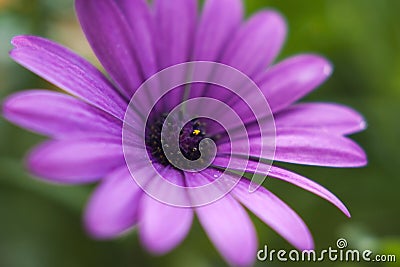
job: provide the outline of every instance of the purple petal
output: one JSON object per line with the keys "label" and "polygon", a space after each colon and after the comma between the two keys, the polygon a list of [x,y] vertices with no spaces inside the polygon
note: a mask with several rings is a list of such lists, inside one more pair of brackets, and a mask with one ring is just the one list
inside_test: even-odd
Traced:
{"label": "purple petal", "polygon": [[123,167],[113,172],[109,177],[106,177],[93,193],[87,205],[84,218],[85,227],[90,234],[95,238],[104,239],[116,237],[133,226],[137,221],[138,206],[140,198],[143,196],[143,192],[137,185],[126,167]]}
{"label": "purple petal", "polygon": [[306,95],[325,81],[330,75],[332,71],[331,65],[325,58],[315,55],[302,54],[297,56],[292,57],[285,60],[272,67],[259,78],[255,80],[266,97],[271,109],[274,113],[288,106]]}
{"label": "purple petal", "polygon": [[[154,2],[156,28],[157,52],[160,68],[162,69],[181,63],[190,61],[192,49],[194,44],[194,36],[196,31],[197,21],[197,0],[177,0],[173,1],[167,0],[158,0]],[[183,97],[183,87],[178,87],[178,89],[169,92],[165,98],[161,100],[163,112],[170,110],[181,102]],[[161,85],[164,81],[160,81]]]}
{"label": "purple petal", "polygon": [[199,24],[194,45],[194,60],[200,60],[215,61],[221,56],[220,54],[224,47],[228,42],[233,34],[239,27],[243,17],[243,5],[241,0],[207,0],[205,4]]}
{"label": "purple petal", "polygon": [[[197,61],[210,61],[219,62],[221,59],[223,51],[230,41],[232,36],[240,27],[243,17],[243,4],[241,0],[207,0],[204,5],[202,13],[195,37],[192,60]],[[202,83],[200,84],[195,84],[191,86],[191,97],[196,97],[203,96],[203,92],[207,86]]]}
{"label": "purple petal", "polygon": [[[281,161],[291,163],[310,165],[336,167],[360,167],[366,165],[367,161],[365,153],[355,142],[345,137],[319,132],[313,130],[299,129],[280,129],[276,134],[275,144],[276,146],[275,155],[272,159],[272,153],[270,152],[271,158],[266,158],[269,160]],[[259,157],[259,153],[263,148],[267,154],[273,147],[273,142],[270,136],[266,136],[263,140],[263,147],[258,137],[235,141],[237,148],[235,153],[242,155],[247,155],[247,141],[250,145],[250,156]],[[231,145],[226,142],[218,145],[218,155],[222,155],[231,154]],[[270,155],[266,154],[267,157]]]}
{"label": "purple petal", "polygon": [[[139,233],[142,241],[146,248],[156,254],[163,254],[168,252],[177,246],[186,236],[191,226],[193,218],[193,210],[190,208],[183,208],[171,206],[160,202],[147,195],[145,195],[140,204],[140,220]],[[164,170],[163,176],[173,176],[175,177],[168,177],[183,187],[183,178],[181,174],[174,169]]]}
{"label": "purple petal", "polygon": [[52,83],[69,93],[113,115],[122,120],[124,115],[127,104],[104,75],[89,63],[77,55],[65,48],[51,41],[42,38],[31,36],[18,36],[13,38],[12,43],[15,47],[10,53],[11,57],[17,62]]}
{"label": "purple petal", "polygon": [[52,182],[67,183],[81,183],[92,182],[97,180],[116,168],[125,164],[121,144],[111,142],[104,139],[82,139],[78,140],[48,141],[35,148],[29,155],[27,161],[29,171],[36,175]]}
{"label": "purple petal", "polygon": [[324,199],[325,199],[334,205],[338,208],[348,217],[350,217],[350,213],[342,202],[334,195],[326,189],[320,185],[313,181],[299,175],[295,173],[279,168],[275,166],[272,166],[268,175],[275,178],[291,183],[312,193],[319,196]]}
{"label": "purple petal", "polygon": [[246,166],[245,171],[249,173],[261,175],[276,178],[293,184],[323,198],[331,203],[341,210],[346,216],[350,217],[350,213],[341,201],[334,195],[326,189],[320,185],[315,182],[308,179],[297,174],[268,164],[260,163],[251,160],[247,161],[241,158],[233,158],[217,156],[213,163],[213,164],[219,167],[226,168],[230,159],[230,165],[231,169],[241,171],[243,170],[235,167],[238,166]]}
{"label": "purple petal", "polygon": [[5,118],[20,126],[39,133],[53,137],[60,138],[73,138],[85,136],[106,136],[121,140],[122,122],[109,114],[98,109],[68,95],[44,90],[32,90],[19,93],[17,93],[7,98],[3,105],[3,114]]}
{"label": "purple petal", "polygon": [[135,47],[141,47],[140,41],[135,44],[133,40],[133,33],[120,8],[116,2],[111,0],[77,0],[75,3],[77,15],[83,30],[97,57],[115,82],[122,88],[125,95],[129,97],[139,86],[142,82],[144,77],[141,75],[141,71],[139,67],[135,53]]}
{"label": "purple petal", "polygon": [[190,229],[193,217],[193,211],[189,208],[184,208],[174,207],[157,201],[150,197],[145,195],[141,202],[140,226],[139,233],[144,246],[150,251],[157,254],[163,254],[168,252],[177,246],[186,236]]}
{"label": "purple petal", "polygon": [[[155,41],[153,37],[154,33],[154,21],[148,5],[145,0],[116,0],[126,20],[129,24],[131,32],[131,36],[133,43],[132,47],[134,50],[136,55],[145,79],[149,78],[152,75],[157,72],[157,62],[155,50]],[[119,15],[118,13],[108,14],[111,15]]]}
{"label": "purple petal", "polygon": [[250,18],[236,34],[230,43],[223,57],[222,62],[236,68],[250,76],[250,77],[265,70],[266,67],[271,64],[278,54],[283,44],[286,34],[286,25],[284,20],[280,14],[274,11],[261,11]]}
{"label": "purple petal", "polygon": [[314,246],[311,234],[303,221],[292,209],[276,196],[263,187],[258,188],[258,190],[252,193],[248,193],[249,184],[249,180],[242,179],[233,190],[232,194],[244,205],[279,234],[295,247],[300,250],[313,249]]}
{"label": "purple petal", "polygon": [[158,56],[162,69],[173,65],[185,62],[190,61],[190,53],[192,49],[194,35],[197,19],[197,0],[177,0],[173,1],[167,0],[156,0],[154,4],[156,24],[157,26],[156,32],[157,34]]}
{"label": "purple petal", "polygon": [[305,104],[298,104],[290,107],[277,114],[275,117],[275,124],[277,128],[293,128],[314,129],[317,131],[321,131],[329,133],[346,134],[351,134],[366,129],[366,124],[364,118],[359,113],[348,107],[336,104],[322,103],[307,103]]}
{"label": "purple petal", "polygon": [[308,130],[292,129],[290,130],[282,130],[277,132],[276,141],[276,148],[274,160],[300,164],[335,167],[360,167],[366,165],[367,161],[365,153],[354,141],[344,137]]}
{"label": "purple petal", "polygon": [[[255,172],[267,175],[271,167],[271,165],[262,163],[263,162],[259,162],[252,160],[248,160],[243,158],[235,157],[231,157],[227,155],[217,155],[214,160],[212,164],[217,167],[228,168],[229,165],[229,169],[242,171],[254,173]],[[241,169],[244,165],[246,169]]]}
{"label": "purple petal", "polygon": [[[228,194],[222,198],[208,205],[196,208],[196,213],[202,226],[211,240],[218,250],[228,263],[234,266],[248,266],[252,264],[256,258],[257,238],[254,227],[248,215],[244,209],[232,196]],[[186,179],[188,186],[193,187],[201,186],[203,184],[200,180],[207,179],[199,174],[194,176],[188,175]]]}

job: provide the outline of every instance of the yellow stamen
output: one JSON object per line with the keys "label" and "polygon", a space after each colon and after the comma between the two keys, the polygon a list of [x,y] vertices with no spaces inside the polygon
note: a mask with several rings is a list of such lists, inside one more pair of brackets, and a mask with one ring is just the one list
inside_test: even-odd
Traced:
{"label": "yellow stamen", "polygon": [[197,136],[198,135],[202,132],[201,131],[196,129],[196,130],[193,131],[192,134]]}

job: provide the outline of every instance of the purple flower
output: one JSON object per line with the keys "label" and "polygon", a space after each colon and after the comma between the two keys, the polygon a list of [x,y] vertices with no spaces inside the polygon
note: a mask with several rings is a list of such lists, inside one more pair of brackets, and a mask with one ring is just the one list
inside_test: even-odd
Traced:
{"label": "purple flower", "polygon": [[[268,102],[274,117],[276,129],[274,161],[298,164],[337,167],[358,167],[366,164],[366,157],[362,149],[345,136],[365,129],[363,117],[349,107],[326,103],[294,103],[326,81],[331,73],[331,64],[321,56],[308,54],[297,55],[271,66],[283,44],[286,33],[285,21],[276,11],[262,10],[244,22],[242,2],[238,0],[207,0],[200,14],[196,0],[156,0],[150,8],[144,0],[76,0],[76,10],[83,29],[94,51],[110,77],[106,77],[90,63],[62,46],[42,38],[31,36],[17,36],[11,41],[15,48],[10,53],[15,61],[64,90],[67,94],[43,90],[31,90],[10,96],[4,103],[3,114],[6,119],[29,130],[48,136],[52,139],[36,147],[28,156],[27,164],[31,173],[48,181],[69,184],[100,182],[88,203],[84,219],[88,233],[97,238],[112,238],[137,225],[139,235],[144,247],[157,254],[166,253],[178,245],[188,233],[195,213],[216,248],[229,264],[241,266],[249,265],[256,259],[257,239],[254,227],[243,205],[247,208],[299,250],[313,249],[313,240],[307,227],[299,216],[288,206],[263,186],[251,194],[247,191],[250,181],[243,177],[229,194],[208,205],[184,208],[164,204],[147,195],[135,182],[124,158],[122,136],[124,120],[129,101],[141,84],[162,69],[181,63],[192,61],[207,61],[223,63],[244,73],[256,83]],[[168,180],[178,185],[196,187],[214,180],[228,164],[226,157],[218,154],[210,167],[198,172],[185,172],[171,165],[163,150],[161,130],[166,118],[164,114],[181,101],[184,88],[161,99],[146,125],[146,133],[141,138],[145,143],[153,166]],[[214,139],[219,153],[226,150],[228,142],[223,133],[217,136],[210,125],[199,119],[185,124],[179,135],[181,153],[189,160],[199,159],[199,143],[206,138]],[[274,179],[278,179],[294,184],[327,200],[339,208],[347,216],[351,215],[338,198],[317,183],[287,170],[265,164],[265,174]],[[222,100],[241,111],[241,103],[230,100],[214,86],[195,85],[188,98],[209,95]],[[252,148],[260,146],[257,136],[261,131],[242,116],[250,135],[249,141]],[[251,158],[244,171],[249,174],[257,173],[258,158]],[[233,163],[240,163],[238,156]]]}

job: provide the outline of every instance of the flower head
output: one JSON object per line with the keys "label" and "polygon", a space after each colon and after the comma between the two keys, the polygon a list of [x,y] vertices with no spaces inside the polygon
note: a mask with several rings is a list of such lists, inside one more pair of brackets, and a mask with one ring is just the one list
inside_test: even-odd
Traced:
{"label": "flower head", "polygon": [[[14,60],[60,88],[68,94],[42,90],[32,90],[11,95],[4,103],[3,116],[17,125],[52,138],[31,151],[26,162],[31,173],[48,181],[70,184],[100,182],[87,205],[84,222],[88,232],[96,238],[113,238],[136,226],[143,245],[156,254],[166,253],[178,245],[188,233],[195,213],[216,248],[229,264],[242,266],[251,264],[255,259],[257,239],[254,227],[243,205],[299,250],[314,248],[311,234],[301,218],[287,205],[263,186],[252,193],[247,192],[251,182],[246,177],[267,176],[294,184],[331,202],[349,217],[349,212],[337,197],[318,184],[304,177],[271,164],[272,160],[297,164],[337,167],[357,167],[367,164],[362,148],[345,136],[365,129],[364,119],[356,112],[346,106],[324,103],[295,103],[316,88],[328,78],[332,70],[330,63],[319,55],[301,54],[273,64],[285,39],[286,25],[280,14],[270,10],[261,11],[244,21],[242,2],[238,0],[207,0],[200,13],[197,0],[157,0],[150,5],[144,0],[75,0],[79,20],[90,44],[109,76],[105,75],[84,59],[54,42],[36,36],[17,36],[12,41],[15,48],[10,53]],[[233,92],[216,83],[200,83],[205,79],[218,79],[239,89]],[[194,193],[189,188],[200,188],[210,184],[210,193]],[[173,81],[178,83],[163,94],[163,86]],[[187,87],[188,73],[194,83]],[[183,64],[187,62],[201,62],[197,65]],[[202,97],[200,103],[190,101]]]}

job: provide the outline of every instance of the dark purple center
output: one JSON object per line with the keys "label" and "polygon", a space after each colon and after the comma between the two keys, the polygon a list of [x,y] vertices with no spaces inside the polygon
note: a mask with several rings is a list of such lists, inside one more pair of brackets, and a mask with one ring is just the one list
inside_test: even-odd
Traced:
{"label": "dark purple center", "polygon": [[[167,123],[164,135],[165,137],[162,143],[161,136],[162,128],[168,114],[163,114],[149,124],[146,131],[146,145],[149,153],[152,157],[152,159],[164,165],[168,165],[170,164],[164,152],[163,147],[173,143],[172,140],[167,140],[170,135],[172,139],[173,133],[179,132],[179,121],[171,122]],[[205,123],[200,121],[200,119],[195,119],[185,124],[184,127],[180,130],[179,137],[179,145],[180,151],[185,158],[193,161],[199,159],[201,155],[199,149],[199,144],[205,137]]]}

